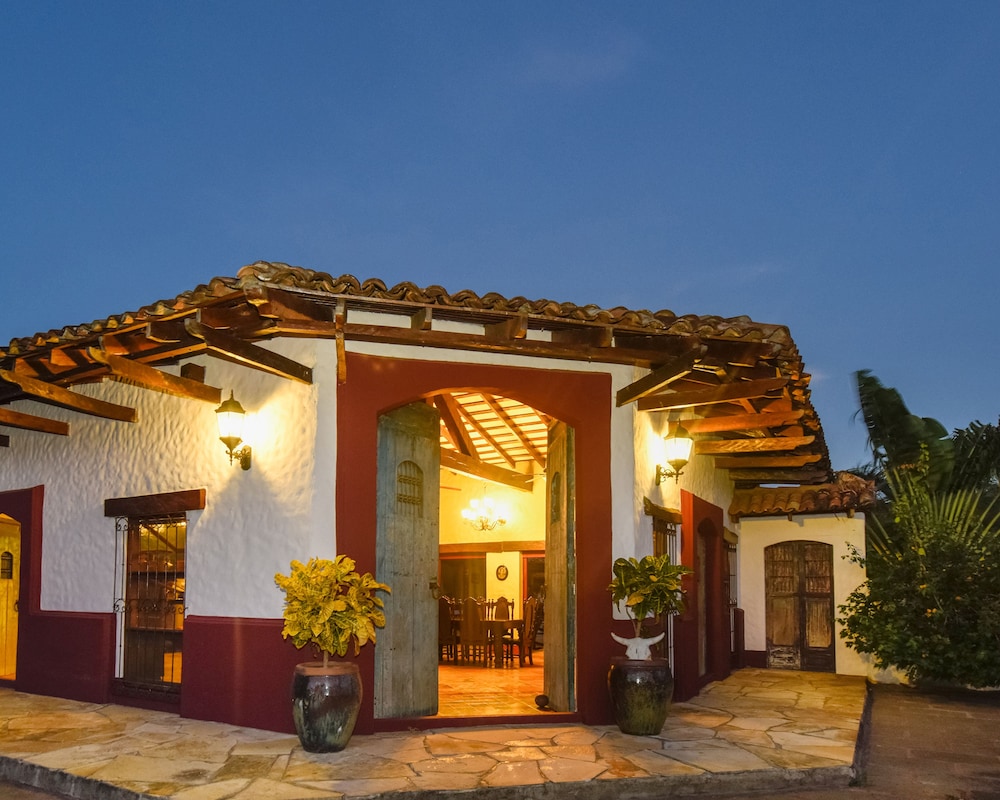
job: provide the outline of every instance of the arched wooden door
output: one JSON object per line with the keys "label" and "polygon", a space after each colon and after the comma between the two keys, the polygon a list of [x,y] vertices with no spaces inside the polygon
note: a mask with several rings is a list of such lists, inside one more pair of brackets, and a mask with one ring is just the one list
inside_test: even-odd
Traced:
{"label": "arched wooden door", "polygon": [[812,541],[789,541],[765,547],[766,637],[768,667],[821,671],[835,671],[835,657],[833,583],[833,547],[829,544]]}

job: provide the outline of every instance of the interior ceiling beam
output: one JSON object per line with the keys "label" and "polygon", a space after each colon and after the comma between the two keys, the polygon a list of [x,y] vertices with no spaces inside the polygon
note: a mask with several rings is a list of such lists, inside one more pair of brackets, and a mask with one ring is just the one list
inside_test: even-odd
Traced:
{"label": "interior ceiling beam", "polygon": [[62,387],[12,372],[8,370],[0,369],[0,380],[19,386],[24,393],[35,399],[85,414],[118,421],[135,422],[138,417],[135,409],[126,407],[75,393]]}
{"label": "interior ceiling beam", "polygon": [[768,429],[788,425],[800,419],[804,412],[801,408],[790,412],[772,413],[723,415],[714,417],[682,419],[678,420],[691,434],[699,434]]}
{"label": "interior ceiling beam", "polygon": [[0,426],[4,426],[59,435],[69,435],[69,424],[65,422],[37,416],[5,408],[0,408]]}
{"label": "interior ceiling beam", "polygon": [[459,452],[465,455],[475,456],[475,447],[467,428],[462,421],[458,403],[451,394],[443,393],[433,396],[433,402],[439,413],[449,439]]}
{"label": "interior ceiling beam", "polygon": [[88,353],[93,360],[107,366],[115,378],[133,383],[147,389],[161,392],[174,396],[204,401],[219,405],[222,401],[221,389],[193,380],[168,373],[145,364],[110,354],[97,348],[89,348]]}
{"label": "interior ceiling beam", "polygon": [[724,456],[715,458],[715,467],[721,469],[749,469],[782,468],[794,468],[801,467],[818,462],[822,457],[818,454],[809,454],[807,455],[777,456]]}
{"label": "interior ceiling beam", "polygon": [[707,347],[695,338],[690,341],[690,350],[686,353],[671,359],[642,378],[619,390],[616,395],[616,405],[620,407],[626,404],[655,393],[663,388],[676,379],[689,373],[692,369],[695,362],[706,353]]}
{"label": "interior ceiling beam", "polygon": [[458,404],[458,410],[463,420],[470,426],[513,468],[516,463],[514,460],[494,437],[485,428],[481,423],[472,416],[465,408]]}
{"label": "interior ceiling beam", "polygon": [[441,449],[441,467],[472,477],[511,487],[526,492],[532,492],[533,476],[519,472],[483,462],[477,458],[461,454],[450,450]]}
{"label": "interior ceiling beam", "polygon": [[486,402],[503,422],[517,438],[538,465],[545,467],[545,458],[538,449],[524,433],[521,428],[511,417],[494,396],[490,395],[483,395]]}
{"label": "interior ceiling beam", "polygon": [[753,399],[784,388],[788,382],[788,378],[773,378],[761,380],[726,384],[708,389],[699,389],[641,398],[637,401],[639,410],[667,410]]}
{"label": "interior ceiling beam", "polygon": [[204,341],[208,352],[243,365],[275,375],[308,384],[312,384],[312,369],[284,356],[249,343],[231,334],[216,330],[189,318],[185,323],[186,330],[193,336]]}
{"label": "interior ceiling beam", "polygon": [[786,451],[811,444],[815,441],[815,436],[805,436],[803,437],[786,437],[756,438],[708,441],[696,441],[694,445],[694,453],[700,455],[707,455],[737,453],[748,453]]}

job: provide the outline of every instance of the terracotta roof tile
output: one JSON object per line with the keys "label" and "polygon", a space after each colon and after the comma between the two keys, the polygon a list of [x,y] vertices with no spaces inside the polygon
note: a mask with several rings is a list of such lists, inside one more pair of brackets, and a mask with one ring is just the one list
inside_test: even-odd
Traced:
{"label": "terracotta roof tile", "polygon": [[788,516],[797,514],[848,513],[863,511],[872,507],[875,500],[875,490],[874,483],[847,472],[838,472],[835,483],[807,486],[783,487],[759,487],[751,489],[739,489],[735,491],[729,510],[730,518],[770,516]]}

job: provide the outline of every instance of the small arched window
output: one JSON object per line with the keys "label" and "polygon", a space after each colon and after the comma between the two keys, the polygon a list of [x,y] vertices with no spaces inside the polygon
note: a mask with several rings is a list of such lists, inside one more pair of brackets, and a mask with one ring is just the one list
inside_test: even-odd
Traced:
{"label": "small arched window", "polygon": [[13,580],[13,574],[14,558],[12,552],[6,551],[0,554],[0,579],[7,580]]}

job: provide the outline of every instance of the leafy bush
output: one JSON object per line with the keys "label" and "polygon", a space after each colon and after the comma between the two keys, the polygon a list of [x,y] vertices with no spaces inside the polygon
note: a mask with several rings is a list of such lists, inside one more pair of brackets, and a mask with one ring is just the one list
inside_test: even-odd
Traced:
{"label": "leafy bush", "polygon": [[877,668],[898,667],[916,682],[935,682],[983,687],[1000,685],[1000,518],[996,503],[984,501],[981,491],[969,490],[938,494],[929,489],[920,468],[888,473],[893,500],[891,520],[883,523],[872,517],[867,558],[855,552],[852,558],[867,568],[867,581],[840,606],[843,638],[857,651],[871,655]]}
{"label": "leafy bush", "polygon": [[314,645],[322,654],[325,665],[329,655],[344,656],[353,642],[355,656],[365,643],[376,640],[376,627],[385,627],[383,601],[376,595],[377,591],[391,591],[387,585],[377,582],[370,573],[358,574],[354,559],[339,554],[334,560],[313,558],[305,565],[298,561],[292,561],[290,575],[275,574],[275,583],[285,594],[283,638],[290,639],[299,650],[307,644]]}

